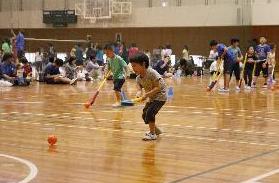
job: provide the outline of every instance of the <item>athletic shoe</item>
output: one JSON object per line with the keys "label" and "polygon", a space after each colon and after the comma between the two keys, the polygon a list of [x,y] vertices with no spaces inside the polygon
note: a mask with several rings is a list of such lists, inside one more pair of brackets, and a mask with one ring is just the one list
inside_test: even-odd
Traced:
{"label": "athletic shoe", "polygon": [[263,83],[265,84],[261,87],[263,88],[267,88],[268,87],[267,83]]}
{"label": "athletic shoe", "polygon": [[236,90],[239,91],[240,90],[239,86],[236,86]]}
{"label": "athletic shoe", "polygon": [[244,89],[249,90],[251,90],[251,88],[252,87],[248,86]]}
{"label": "athletic shoe", "polygon": [[76,78],[72,80],[71,79],[70,85],[76,85],[77,83],[77,78]]}
{"label": "athletic shoe", "polygon": [[272,82],[273,84],[276,83],[276,80],[273,80]]}
{"label": "athletic shoe", "polygon": [[144,141],[156,140],[157,139],[157,135],[156,134],[152,134],[151,132],[147,133],[146,133],[143,138]]}
{"label": "athletic shoe", "polygon": [[218,91],[224,93],[229,92],[229,89],[219,88]]}
{"label": "athletic shoe", "polygon": [[115,102],[117,103],[112,104],[112,107],[121,107],[121,103],[119,102]]}

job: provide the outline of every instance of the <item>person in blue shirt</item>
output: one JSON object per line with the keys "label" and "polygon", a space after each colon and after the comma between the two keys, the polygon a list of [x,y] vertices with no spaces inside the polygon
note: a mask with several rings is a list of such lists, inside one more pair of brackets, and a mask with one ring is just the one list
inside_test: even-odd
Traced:
{"label": "person in blue shirt", "polygon": [[53,64],[48,65],[45,69],[45,80],[47,84],[66,84],[75,85],[77,81],[77,78],[71,80],[68,78],[64,77],[60,74],[59,67],[63,66],[63,60],[61,59],[56,59]]}
{"label": "person in blue shirt", "polygon": [[220,88],[219,91],[222,92],[228,92],[229,90],[229,86],[230,76],[232,68],[232,65],[229,59],[228,53],[228,49],[227,48],[224,44],[220,43],[219,44],[216,40],[212,40],[211,42],[210,40],[210,48],[218,53],[218,60],[220,60],[220,59],[224,60],[223,65],[224,83],[224,88]]}
{"label": "person in blue shirt", "polygon": [[97,47],[96,58],[98,65],[102,66],[104,63],[103,55],[104,55],[103,49],[101,45],[98,45]]}
{"label": "person in blue shirt", "polygon": [[19,30],[18,35],[16,37],[16,47],[17,55],[19,59],[23,57],[24,57],[24,53],[25,43],[23,30]]}
{"label": "person in blue shirt", "polygon": [[267,57],[268,55],[271,51],[270,46],[267,44],[266,43],[267,41],[265,37],[260,37],[259,41],[260,43],[260,44],[256,46],[255,51],[258,58],[258,63],[257,61],[254,75],[254,79],[252,87],[255,88],[257,80],[262,70],[263,76],[265,80],[263,87],[263,88],[267,88],[268,70],[268,64]]}
{"label": "person in blue shirt", "polygon": [[83,64],[83,50],[80,44],[77,44],[76,47],[75,58],[76,56],[76,65],[79,66],[83,66],[84,62]]}
{"label": "person in blue shirt", "polygon": [[239,86],[240,76],[240,67],[239,63],[242,61],[243,57],[243,56],[239,47],[239,39],[235,38],[232,38],[231,41],[231,46],[228,47],[227,56],[229,61],[231,65],[230,72],[230,80],[231,78],[233,73],[234,73],[236,80],[236,90],[238,91],[240,90]]}
{"label": "person in blue shirt", "polygon": [[3,61],[0,66],[1,74],[1,78],[3,78],[3,79],[12,83],[16,80],[17,76],[16,77],[17,73],[16,66],[14,63],[14,59],[12,54],[8,53],[3,55]]}

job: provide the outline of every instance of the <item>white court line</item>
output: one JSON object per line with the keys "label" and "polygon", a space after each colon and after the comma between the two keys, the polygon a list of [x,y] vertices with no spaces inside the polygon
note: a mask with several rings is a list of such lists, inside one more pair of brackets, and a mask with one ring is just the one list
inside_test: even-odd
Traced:
{"label": "white court line", "polygon": [[279,169],[275,169],[275,170],[269,172],[265,174],[263,174],[248,180],[241,183],[260,183],[257,181],[259,181],[265,178],[273,175],[279,173]]}
{"label": "white court line", "polygon": [[17,183],[27,183],[29,182],[37,176],[38,170],[36,166],[31,162],[20,158],[8,155],[2,154],[0,154],[0,157],[3,157],[15,160],[20,162],[25,165],[29,167],[30,171],[29,175],[22,180]]}

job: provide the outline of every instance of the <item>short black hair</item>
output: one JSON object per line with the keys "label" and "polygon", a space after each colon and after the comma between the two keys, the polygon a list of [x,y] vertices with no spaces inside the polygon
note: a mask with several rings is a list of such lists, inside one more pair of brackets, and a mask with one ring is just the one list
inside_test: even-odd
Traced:
{"label": "short black hair", "polygon": [[209,44],[211,46],[215,46],[219,43],[215,40],[211,40]]}
{"label": "short black hair", "polygon": [[54,57],[49,57],[49,62],[52,63],[54,62]]}
{"label": "short black hair", "polygon": [[104,50],[109,50],[114,51],[114,47],[113,44],[109,43],[110,44],[106,44],[104,48]]}
{"label": "short black hair", "polygon": [[94,54],[92,55],[90,55],[89,58],[91,60],[95,60],[96,59],[96,55]]}
{"label": "short black hair", "polygon": [[237,42],[239,42],[241,41],[237,38],[232,38],[231,40],[231,44],[233,44]]}
{"label": "short black hair", "polygon": [[60,67],[61,66],[63,66],[63,60],[58,58],[55,60],[55,64]]}
{"label": "short black hair", "polygon": [[2,60],[5,61],[11,58],[13,58],[13,55],[10,53],[5,53]]}
{"label": "short black hair", "polygon": [[28,62],[28,61],[25,57],[21,57],[23,58],[20,58],[20,62],[23,64],[29,63]]}
{"label": "short black hair", "polygon": [[130,62],[133,63],[139,63],[137,64],[144,65],[146,69],[147,68],[149,67],[149,59],[147,55],[143,53],[140,52],[136,54],[129,59]]}

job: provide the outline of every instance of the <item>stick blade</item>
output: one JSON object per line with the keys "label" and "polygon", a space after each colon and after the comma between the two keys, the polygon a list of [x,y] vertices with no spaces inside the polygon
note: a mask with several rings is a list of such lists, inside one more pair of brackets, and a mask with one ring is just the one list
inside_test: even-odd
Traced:
{"label": "stick blade", "polygon": [[207,87],[207,91],[211,91],[214,87],[217,82],[217,80],[213,81],[212,81],[210,85]]}
{"label": "stick blade", "polygon": [[122,101],[121,102],[121,106],[134,106],[135,103],[133,101],[129,100],[124,100]]}

